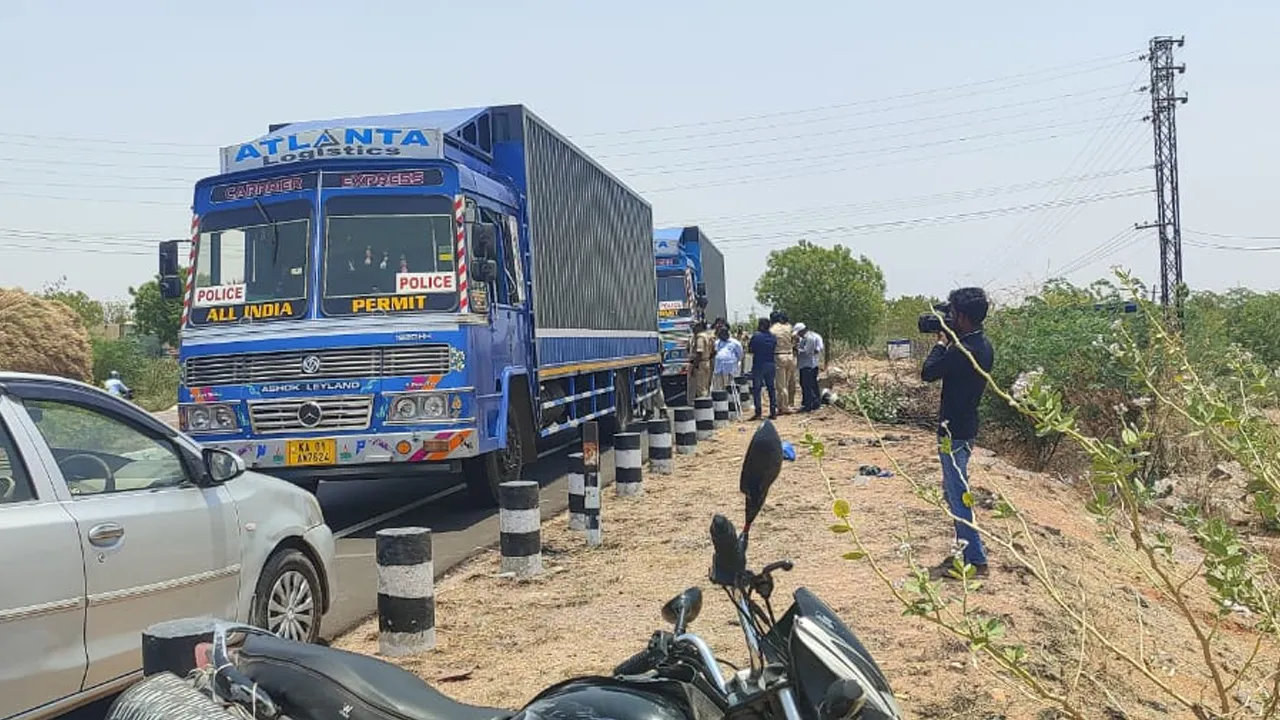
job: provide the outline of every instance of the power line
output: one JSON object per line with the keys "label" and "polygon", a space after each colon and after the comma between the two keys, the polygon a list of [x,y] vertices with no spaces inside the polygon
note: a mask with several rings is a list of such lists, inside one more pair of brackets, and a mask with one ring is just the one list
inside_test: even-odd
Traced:
{"label": "power line", "polygon": [[[1033,212],[1069,204],[1094,203],[1151,193],[1149,188],[1134,188],[1126,190],[1097,195],[1064,199],[1055,203],[1037,203],[946,215],[815,229],[789,231],[784,234],[789,237],[777,237],[785,233],[759,233],[725,237],[716,241],[717,246],[748,247],[786,243],[816,235],[838,234],[845,236],[867,234],[961,222],[967,222],[1028,212]],[[773,238],[763,243],[754,243],[749,241],[764,238]]]}
{"label": "power line", "polygon": [[[759,114],[722,119],[613,131],[576,134],[579,138],[634,134],[701,127],[706,127],[737,122],[745,122],[856,107],[868,104],[882,103],[995,84],[1010,80],[1022,79],[1102,62],[1111,62],[1101,67],[1074,71],[1049,78],[1045,81],[1094,72],[1132,62],[1142,50],[1133,50],[1092,60],[984,80],[893,95],[803,109]],[[1025,86],[1025,82],[1000,89]],[[1120,58],[1130,58],[1124,62],[1115,62]]]}
{"label": "power line", "polygon": [[1217,250],[1232,251],[1257,252],[1280,252],[1280,245],[1268,246],[1244,246],[1205,242],[1188,239],[1183,239],[1185,244],[1201,248]]}
{"label": "power line", "polygon": [[1260,235],[1244,235],[1228,234],[1187,229],[1183,228],[1183,233],[1223,239],[1240,240],[1280,241],[1280,236]]}
{"label": "power line", "polygon": [[[1075,93],[1060,94],[1048,97],[994,106],[974,108],[920,117],[912,117],[855,126],[831,128],[830,132],[846,133],[948,119],[968,115],[978,115],[1004,109],[1057,101],[1126,87],[1122,84],[1102,87]],[[755,138],[723,143],[688,145],[678,147],[640,150],[617,153],[592,154],[598,160],[651,155],[656,152],[688,152],[746,146],[757,146],[764,143],[803,137],[793,133],[772,136],[765,138]],[[1002,118],[993,118],[988,120],[1010,119],[1056,111],[1056,107],[1012,114]],[[777,128],[793,130],[819,121],[808,122],[752,129],[746,132]],[[1120,96],[1112,94],[1093,99],[1094,102],[1103,102]],[[636,140],[636,144],[665,142],[670,139]],[[959,126],[968,126],[977,121],[965,121]]]}
{"label": "power line", "polygon": [[1151,166],[1136,166],[1105,171],[1091,175],[1048,179],[1001,186],[984,187],[930,194],[832,205],[804,207],[764,213],[706,216],[684,222],[663,220],[654,223],[659,227],[678,227],[713,224],[717,226],[745,224],[754,225],[757,221],[775,217],[783,218],[789,223],[793,223],[796,217],[811,219],[816,216],[829,216],[831,211],[850,210],[857,212],[865,210],[876,211],[967,200],[1023,192],[1086,179],[1117,177],[1149,171]]}

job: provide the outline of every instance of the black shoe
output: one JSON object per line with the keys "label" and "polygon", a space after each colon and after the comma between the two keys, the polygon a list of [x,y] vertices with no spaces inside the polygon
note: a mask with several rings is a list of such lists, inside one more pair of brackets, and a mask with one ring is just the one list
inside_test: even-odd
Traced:
{"label": "black shoe", "polygon": [[750,422],[758,421],[761,419],[761,415],[758,413],[753,415],[747,420]]}
{"label": "black shoe", "polygon": [[[945,579],[956,580],[961,579],[960,571],[956,568],[954,559],[948,557],[938,565],[930,569],[929,573],[930,579],[935,580]],[[970,565],[974,570],[973,578],[985,578],[989,576],[989,568],[987,563]]]}

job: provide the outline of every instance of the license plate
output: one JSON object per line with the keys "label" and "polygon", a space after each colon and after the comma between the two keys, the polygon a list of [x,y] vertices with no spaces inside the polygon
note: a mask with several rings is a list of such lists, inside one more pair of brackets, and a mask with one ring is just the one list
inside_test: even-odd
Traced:
{"label": "license plate", "polygon": [[287,441],[286,450],[286,464],[291,466],[322,465],[334,464],[336,457],[336,439],[308,439],[304,440]]}

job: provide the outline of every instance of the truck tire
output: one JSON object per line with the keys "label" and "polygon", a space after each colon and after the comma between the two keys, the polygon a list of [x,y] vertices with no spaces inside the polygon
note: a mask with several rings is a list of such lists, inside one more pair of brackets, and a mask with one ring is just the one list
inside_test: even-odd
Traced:
{"label": "truck tire", "polygon": [[520,480],[522,475],[524,448],[521,427],[515,412],[508,412],[506,434],[507,440],[506,447],[494,451],[481,456],[464,460],[463,465],[464,476],[468,492],[474,502],[482,507],[496,507],[499,501],[499,487],[502,483]]}

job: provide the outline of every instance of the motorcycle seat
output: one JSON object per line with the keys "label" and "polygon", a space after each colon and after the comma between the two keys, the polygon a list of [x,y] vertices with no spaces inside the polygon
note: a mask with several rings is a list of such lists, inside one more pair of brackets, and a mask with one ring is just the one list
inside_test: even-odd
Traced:
{"label": "motorcycle seat", "polygon": [[321,718],[346,718],[350,720],[508,720],[515,714],[507,710],[469,705],[453,700],[429,685],[416,675],[376,658],[317,645],[299,643],[268,636],[247,636],[236,665],[279,704],[287,716]]}

